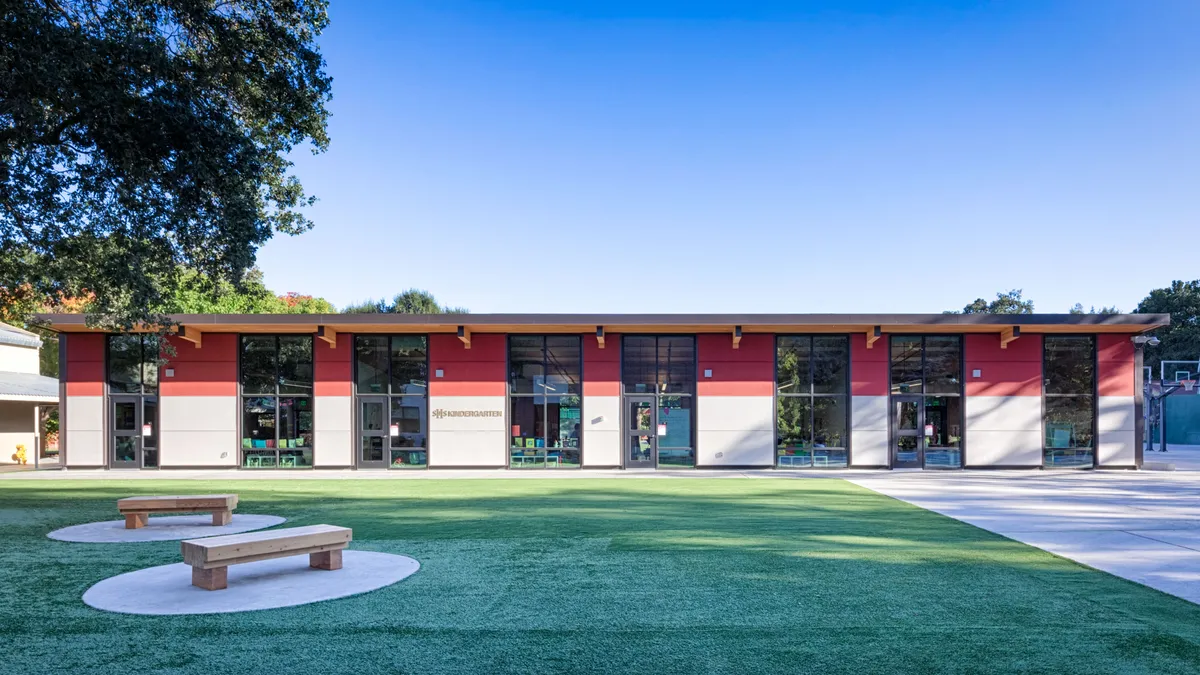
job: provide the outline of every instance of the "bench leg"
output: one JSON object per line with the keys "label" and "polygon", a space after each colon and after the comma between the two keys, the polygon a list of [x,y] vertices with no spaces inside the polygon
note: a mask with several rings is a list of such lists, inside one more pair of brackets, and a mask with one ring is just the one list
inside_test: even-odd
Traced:
{"label": "bench leg", "polygon": [[207,590],[219,590],[227,588],[227,567],[219,567],[208,569],[192,567],[192,585]]}
{"label": "bench leg", "polygon": [[337,570],[342,568],[342,549],[334,550],[310,554],[310,567],[313,568],[327,570]]}
{"label": "bench leg", "polygon": [[232,518],[232,513],[229,511],[215,511],[212,515],[212,526],[221,526],[230,525]]}
{"label": "bench leg", "polygon": [[133,513],[125,515],[125,529],[138,529],[147,525],[148,515],[147,513]]}

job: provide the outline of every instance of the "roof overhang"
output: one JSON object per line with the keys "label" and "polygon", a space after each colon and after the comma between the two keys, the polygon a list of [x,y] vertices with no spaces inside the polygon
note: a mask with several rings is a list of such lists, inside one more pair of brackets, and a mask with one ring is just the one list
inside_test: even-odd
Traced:
{"label": "roof overhang", "polygon": [[[1013,315],[991,314],[455,314],[415,315],[381,314],[176,314],[169,318],[182,327],[184,335],[198,336],[204,333],[318,333],[326,337],[342,333],[447,333],[459,335],[477,333],[593,333],[602,328],[606,333],[702,333],[739,331],[746,334],[757,333],[972,333],[1023,334],[1050,333],[1114,333],[1137,334],[1170,325],[1168,314],[1035,314]],[[38,317],[57,332],[94,332],[101,330],[89,326],[86,314],[43,314]]]}

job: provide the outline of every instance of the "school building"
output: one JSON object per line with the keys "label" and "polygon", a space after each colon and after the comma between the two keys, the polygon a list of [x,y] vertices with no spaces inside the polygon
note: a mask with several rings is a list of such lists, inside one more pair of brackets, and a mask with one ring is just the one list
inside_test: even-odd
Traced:
{"label": "school building", "polygon": [[60,339],[61,458],[67,468],[155,469],[204,468],[323,468],[416,470],[446,468],[549,470],[596,468],[960,469],[1067,468],[1136,469],[1142,464],[1142,334],[1169,323],[1168,315],[751,314],[633,315],[460,314],[452,315],[339,314],[335,315],[179,315],[165,354],[147,334],[108,334],[91,329],[83,315],[43,315]]}

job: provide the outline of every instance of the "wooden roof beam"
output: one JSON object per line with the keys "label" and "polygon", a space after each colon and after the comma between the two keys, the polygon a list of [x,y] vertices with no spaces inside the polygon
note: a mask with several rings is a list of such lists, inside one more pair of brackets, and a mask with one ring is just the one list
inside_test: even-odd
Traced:
{"label": "wooden roof beam", "polygon": [[732,341],[732,348],[736,350],[740,348],[740,342],[742,338],[742,326],[738,325],[733,328]]}
{"label": "wooden roof beam", "polygon": [[599,349],[605,349],[605,334],[603,326],[596,326],[596,337],[598,344]]}
{"label": "wooden roof beam", "polygon": [[464,345],[464,349],[471,349],[471,339],[470,330],[466,327],[460,324],[457,328],[457,336]]}

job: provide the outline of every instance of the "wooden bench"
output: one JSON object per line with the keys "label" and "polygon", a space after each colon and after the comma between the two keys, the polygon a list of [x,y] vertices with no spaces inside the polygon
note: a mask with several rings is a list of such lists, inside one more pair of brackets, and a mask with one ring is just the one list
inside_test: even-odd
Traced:
{"label": "wooden bench", "polygon": [[352,529],[331,525],[315,525],[302,527],[220,536],[182,541],[181,548],[184,562],[192,567],[192,585],[208,590],[218,590],[227,588],[227,569],[229,565],[297,555],[309,554],[309,567],[326,570],[336,570],[342,568],[342,552],[352,539]]}
{"label": "wooden bench", "polygon": [[136,529],[146,526],[149,514],[176,513],[212,512],[212,525],[217,526],[227,525],[231,522],[233,509],[237,506],[238,498],[237,494],[215,494],[209,495],[155,496],[144,496],[130,497],[118,500],[117,505],[119,512],[125,516],[125,529]]}

